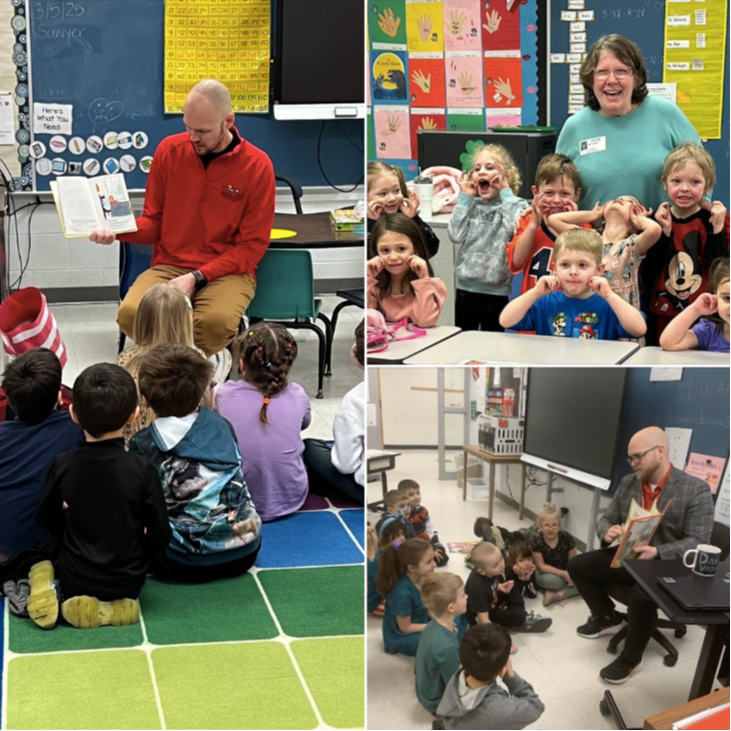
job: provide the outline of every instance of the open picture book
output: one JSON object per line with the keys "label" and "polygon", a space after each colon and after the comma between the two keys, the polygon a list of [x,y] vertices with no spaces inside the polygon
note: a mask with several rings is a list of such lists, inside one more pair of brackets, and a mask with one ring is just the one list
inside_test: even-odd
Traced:
{"label": "open picture book", "polygon": [[636,549],[649,544],[664,514],[659,512],[656,499],[649,511],[643,508],[633,499],[631,503],[628,517],[624,525],[624,534],[619,540],[618,548],[610,565],[614,568],[620,568],[624,559],[634,558]]}
{"label": "open picture book", "polygon": [[137,231],[136,224],[123,174],[118,173],[110,175],[88,178],[73,176],[63,176],[49,182],[65,238],[87,237],[94,229],[110,229],[116,234]]}

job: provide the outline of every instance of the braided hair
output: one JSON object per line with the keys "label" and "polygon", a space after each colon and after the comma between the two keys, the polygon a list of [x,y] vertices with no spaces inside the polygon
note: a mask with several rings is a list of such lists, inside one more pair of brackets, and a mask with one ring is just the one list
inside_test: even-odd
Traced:
{"label": "braided hair", "polygon": [[264,398],[260,413],[261,422],[268,425],[267,410],[271,397],[284,389],[288,385],[287,376],[298,352],[296,341],[283,326],[275,323],[260,322],[245,330],[237,339],[238,356],[245,364],[244,379],[263,392]]}

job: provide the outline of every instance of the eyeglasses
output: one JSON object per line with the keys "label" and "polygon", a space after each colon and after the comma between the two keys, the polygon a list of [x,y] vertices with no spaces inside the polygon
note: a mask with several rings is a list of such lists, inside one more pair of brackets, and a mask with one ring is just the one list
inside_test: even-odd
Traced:
{"label": "eyeglasses", "polygon": [[646,454],[658,448],[659,445],[656,445],[638,454],[630,455],[627,457],[627,461],[630,466],[634,464],[639,462]]}
{"label": "eyeglasses", "polygon": [[594,75],[595,79],[604,80],[608,79],[611,74],[614,74],[615,78],[619,80],[625,80],[633,76],[633,71],[628,69],[618,68],[620,69],[605,69],[595,70]]}

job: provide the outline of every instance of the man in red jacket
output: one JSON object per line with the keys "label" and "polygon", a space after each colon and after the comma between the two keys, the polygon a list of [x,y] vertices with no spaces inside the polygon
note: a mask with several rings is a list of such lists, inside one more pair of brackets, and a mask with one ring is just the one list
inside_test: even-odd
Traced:
{"label": "man in red jacket", "polygon": [[[236,335],[239,322],[255,293],[255,271],[269,244],[275,206],[275,181],[272,163],[266,154],[241,137],[235,127],[229,91],[221,82],[209,79],[200,82],[189,92],[184,109],[185,132],[164,138],[156,150],[146,190],[143,215],[135,220],[139,231],[124,234],[124,241],[153,245],[152,266],[137,278],[119,308],[118,323],[121,330],[132,338],[134,321],[140,299],[152,285],[166,281],[184,291],[193,301],[196,344],[209,356],[221,351]],[[91,233],[90,241],[110,245],[116,238],[112,230],[100,229]]]}

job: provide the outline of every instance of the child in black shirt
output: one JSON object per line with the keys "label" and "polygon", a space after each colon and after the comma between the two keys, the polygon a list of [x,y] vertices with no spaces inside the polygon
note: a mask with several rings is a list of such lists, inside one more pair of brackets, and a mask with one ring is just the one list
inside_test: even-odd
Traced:
{"label": "child in black shirt", "polygon": [[49,629],[56,625],[59,609],[59,593],[64,600],[61,609],[64,619],[75,627],[94,628],[104,624],[125,625],[137,622],[139,618],[138,596],[145,580],[151,558],[164,551],[172,537],[160,477],[154,465],[143,457],[124,451],[123,427],[137,416],[138,398],[134,380],[124,369],[112,364],[98,364],[85,369],[75,380],[71,418],[83,427],[86,441],[75,450],[58,455],[49,470],[37,509],[36,520],[56,541],[59,551],[56,565],[46,561],[34,565],[30,573],[31,592],[28,603],[29,616],[42,628]]}

